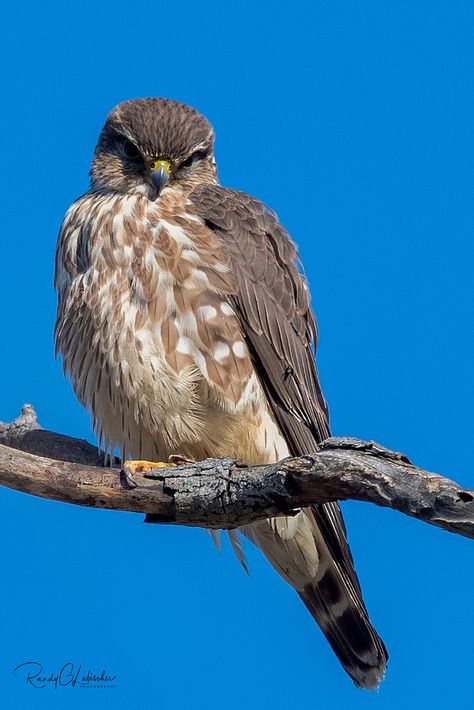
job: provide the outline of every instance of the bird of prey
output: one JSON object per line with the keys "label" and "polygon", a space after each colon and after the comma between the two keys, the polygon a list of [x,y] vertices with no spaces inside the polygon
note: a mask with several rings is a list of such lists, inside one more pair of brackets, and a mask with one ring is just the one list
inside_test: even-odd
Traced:
{"label": "bird of prey", "polygon": [[[314,451],[329,434],[328,409],[320,387],[314,356],[317,332],[308,289],[295,245],[273,211],[250,195],[220,186],[217,176],[213,128],[194,108],[168,99],[150,98],[127,101],[114,108],[107,118],[96,147],[91,168],[91,188],[68,209],[58,239],[55,280],[59,299],[54,341],[79,401],[90,410],[99,441],[111,452],[119,448],[123,457],[139,461],[166,461],[171,453],[195,460],[229,455],[250,464],[269,463]],[[376,688],[386,672],[386,648],[370,623],[353,562],[339,505],[331,503],[304,508],[292,517],[277,517],[242,527],[241,532],[257,545],[277,572],[296,590],[357,687]]]}

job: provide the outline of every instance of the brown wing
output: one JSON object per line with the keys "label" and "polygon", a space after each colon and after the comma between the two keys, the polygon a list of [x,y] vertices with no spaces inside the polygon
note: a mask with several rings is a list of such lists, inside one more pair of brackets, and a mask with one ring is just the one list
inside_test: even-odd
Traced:
{"label": "brown wing", "polygon": [[281,410],[280,416],[290,415],[299,425],[291,436],[294,453],[306,451],[329,435],[328,411],[319,383],[313,352],[317,337],[316,322],[309,303],[309,293],[305,279],[300,270],[295,246],[273,213],[261,203],[248,195],[216,186],[204,186],[195,191],[191,198],[209,227],[221,236],[229,253],[238,291],[235,300],[246,335],[255,352],[259,375],[277,407]]}
{"label": "brown wing", "polygon": [[[228,251],[237,290],[231,302],[240,319],[241,328],[253,357],[253,363],[274,415],[284,436],[291,454],[302,455],[315,451],[318,443],[330,435],[327,406],[321,390],[315,360],[317,330],[315,318],[310,306],[309,291],[298,260],[296,247],[271,210],[249,195],[216,186],[207,185],[198,188],[191,194],[191,201],[208,227],[221,238]],[[380,681],[387,657],[384,645],[370,624],[347,540],[346,528],[337,502],[311,507],[315,523],[332,559],[325,576],[299,593],[323,630],[343,664],[357,684],[372,687]],[[343,597],[347,602],[348,610],[338,618],[337,603]]]}
{"label": "brown wing", "polygon": [[[241,326],[253,355],[256,371],[292,455],[303,455],[316,450],[318,443],[330,436],[327,405],[321,390],[314,355],[317,342],[317,325],[310,303],[309,290],[299,262],[295,245],[278,221],[274,212],[249,195],[217,186],[203,186],[193,192],[191,198],[199,213],[209,227],[223,239],[229,252],[238,291],[232,301],[241,321]],[[329,548],[359,589],[352,558],[347,542],[346,531],[338,503],[315,506],[315,515]]]}

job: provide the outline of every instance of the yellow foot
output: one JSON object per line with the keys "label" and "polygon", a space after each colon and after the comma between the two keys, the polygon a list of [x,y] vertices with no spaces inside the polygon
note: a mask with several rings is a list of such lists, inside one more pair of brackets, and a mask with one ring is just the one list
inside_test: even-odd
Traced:
{"label": "yellow foot", "polygon": [[144,473],[153,469],[159,468],[163,468],[174,467],[177,465],[172,459],[171,455],[168,462],[156,462],[144,460],[128,460],[124,462],[123,467],[131,476],[135,475],[138,473]]}
{"label": "yellow foot", "polygon": [[123,465],[121,473],[124,477],[129,487],[136,487],[140,484],[133,478],[136,474],[143,474],[157,468],[169,468],[194,462],[181,455],[170,455],[168,458],[168,462],[156,462],[144,460],[126,460]]}

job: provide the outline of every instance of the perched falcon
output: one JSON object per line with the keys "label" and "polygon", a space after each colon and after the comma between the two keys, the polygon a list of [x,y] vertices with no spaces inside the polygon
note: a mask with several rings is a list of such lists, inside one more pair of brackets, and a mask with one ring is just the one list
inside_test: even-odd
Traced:
{"label": "perched falcon", "polygon": [[[214,132],[207,120],[191,107],[170,100],[150,98],[123,102],[110,113],[98,141],[91,168],[91,189],[68,209],[58,238],[55,283],[59,295],[55,334],[56,347],[79,401],[90,410],[99,441],[111,451],[119,447],[123,457],[160,461],[175,453],[194,460],[231,455],[252,464],[268,463],[314,451],[318,443],[329,436],[328,409],[320,388],[314,355],[318,331],[294,243],[271,210],[247,194],[222,187],[218,181],[213,150]],[[283,578],[297,591],[356,685],[375,689],[385,673],[387,657],[385,646],[370,623],[346,537],[346,530],[337,502],[305,508],[293,517],[276,517],[241,528],[242,533],[255,543]]]}

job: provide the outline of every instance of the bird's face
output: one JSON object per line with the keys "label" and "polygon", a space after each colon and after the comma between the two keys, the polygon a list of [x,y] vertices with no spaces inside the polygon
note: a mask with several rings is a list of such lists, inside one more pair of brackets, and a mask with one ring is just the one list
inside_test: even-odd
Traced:
{"label": "bird's face", "polygon": [[118,105],[109,115],[98,141],[91,168],[92,189],[109,190],[126,193],[140,193],[153,200],[157,200],[165,186],[188,191],[201,182],[216,182],[216,170],[213,149],[214,136],[212,128],[206,119],[189,106],[171,100],[150,98],[128,101]]}

